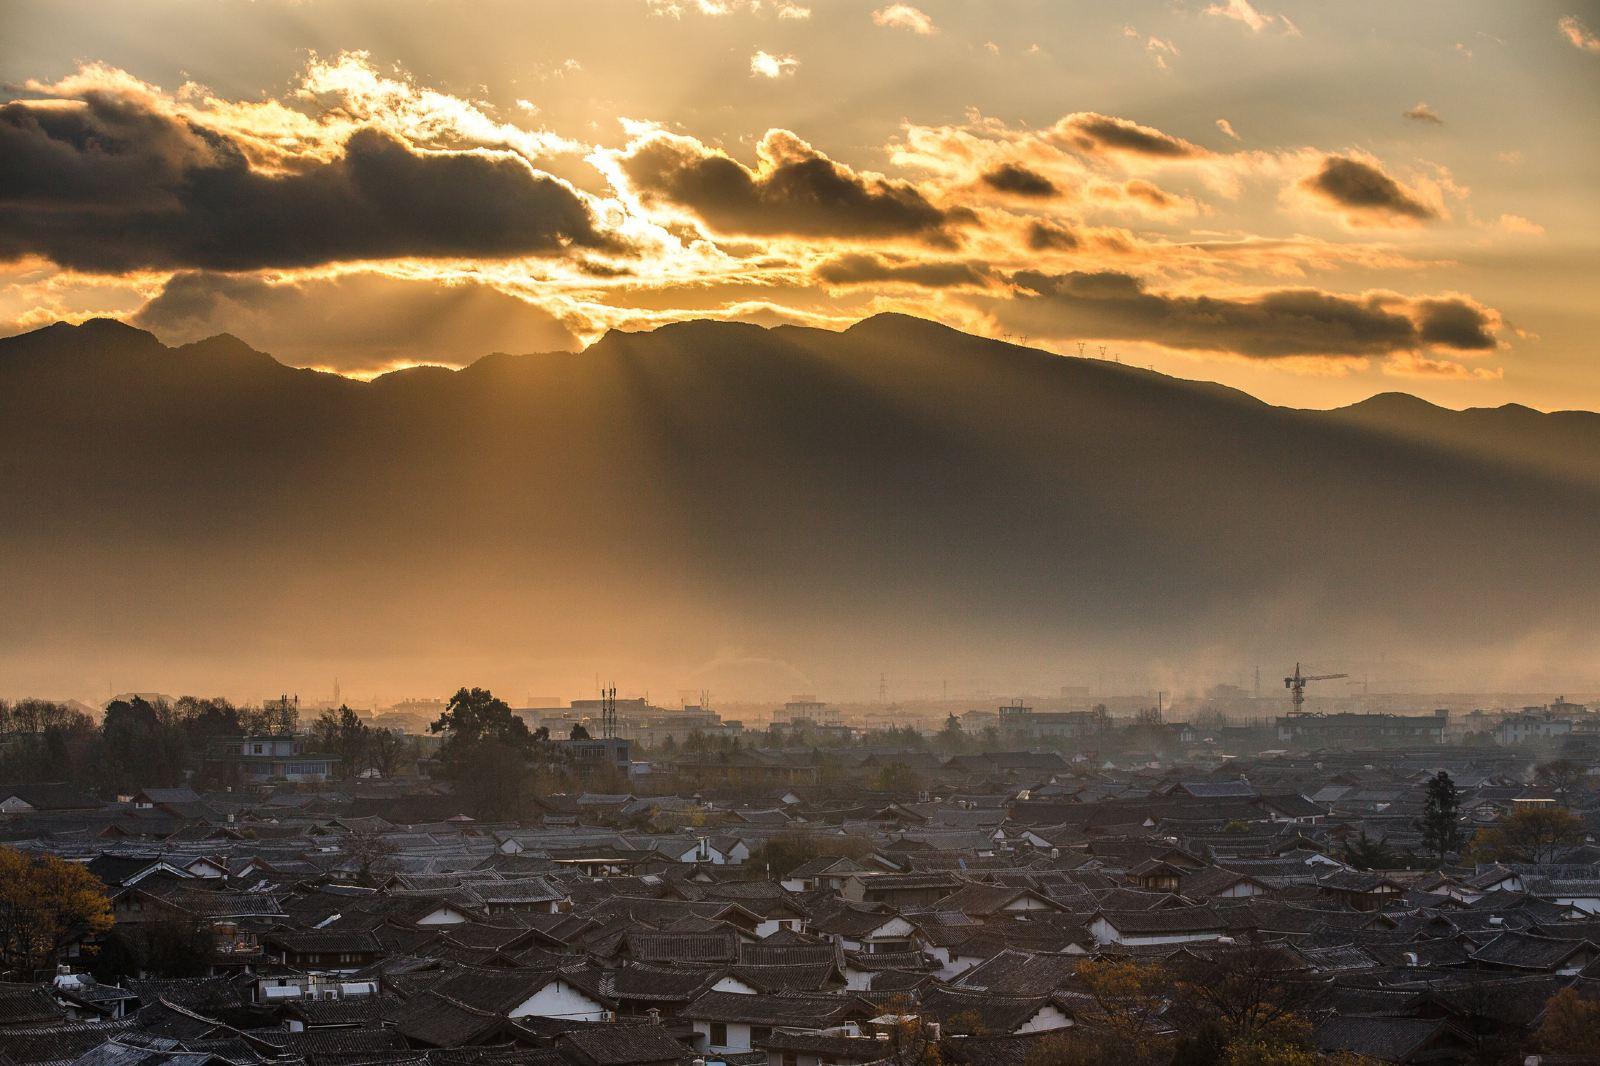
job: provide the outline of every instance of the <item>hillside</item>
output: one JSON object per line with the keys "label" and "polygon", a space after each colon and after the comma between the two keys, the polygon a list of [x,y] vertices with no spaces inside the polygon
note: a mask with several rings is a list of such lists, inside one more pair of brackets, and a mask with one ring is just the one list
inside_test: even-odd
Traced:
{"label": "hillside", "polygon": [[0,342],[0,587],[31,610],[0,614],[0,668],[22,678],[97,677],[150,656],[263,684],[277,672],[359,670],[437,687],[475,668],[580,677],[625,660],[683,677],[724,661],[778,690],[886,669],[935,678],[1023,664],[1066,670],[1116,660],[1377,654],[1503,656],[1508,670],[1589,646],[1600,601],[1600,417],[1506,409],[1455,413],[1396,396],[1325,414],[1276,408],[1229,389],[980,339],[905,316],[877,316],[840,333],[699,321],[605,338],[581,354],[491,355],[460,371],[411,370],[364,383],[284,366],[227,335],[174,349],[116,322],[58,325]]}

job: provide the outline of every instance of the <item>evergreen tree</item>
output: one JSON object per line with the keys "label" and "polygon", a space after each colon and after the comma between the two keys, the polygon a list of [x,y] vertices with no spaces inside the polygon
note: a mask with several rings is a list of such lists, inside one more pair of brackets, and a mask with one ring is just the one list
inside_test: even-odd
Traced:
{"label": "evergreen tree", "polygon": [[1463,843],[1461,824],[1459,792],[1446,771],[1442,770],[1428,782],[1423,816],[1415,825],[1421,831],[1423,844],[1442,864],[1447,853],[1459,850]]}

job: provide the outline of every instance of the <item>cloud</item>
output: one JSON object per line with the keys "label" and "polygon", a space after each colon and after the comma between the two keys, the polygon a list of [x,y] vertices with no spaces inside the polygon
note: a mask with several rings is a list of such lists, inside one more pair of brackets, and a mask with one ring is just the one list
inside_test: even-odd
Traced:
{"label": "cloud", "polygon": [[361,272],[322,277],[275,280],[252,276],[185,271],[175,275],[130,320],[171,342],[189,342],[226,331],[294,365],[314,365],[347,373],[370,373],[394,366],[427,362],[461,365],[493,352],[527,353],[577,348],[576,338],[551,312],[478,281],[445,282]]}
{"label": "cloud", "polygon": [[1247,0],[1227,0],[1227,3],[1214,3],[1203,10],[1206,15],[1230,19],[1246,26],[1254,33],[1260,33],[1271,27],[1276,26],[1287,36],[1301,36],[1299,29],[1287,16],[1262,13]]}
{"label": "cloud", "polygon": [[1217,128],[1226,136],[1235,141],[1240,141],[1242,139],[1227,118],[1218,118],[1216,121]]}
{"label": "cloud", "polygon": [[1133,26],[1127,24],[1123,29],[1123,36],[1143,42],[1145,49],[1158,69],[1169,70],[1167,56],[1177,56],[1181,54],[1179,48],[1170,41],[1151,35],[1146,36]]}
{"label": "cloud", "polygon": [[1524,217],[1516,214],[1502,213],[1495,223],[1498,228],[1507,232],[1527,236],[1537,236],[1542,235],[1546,232],[1543,226]]}
{"label": "cloud", "polygon": [[758,166],[752,169],[694,139],[655,130],[634,141],[626,150],[610,155],[633,190],[646,202],[666,202],[687,208],[720,233],[866,239],[903,237],[943,246],[955,244],[953,228],[976,220],[971,211],[963,208],[941,209],[910,183],[857,172],[831,160],[791,132],[775,128],[766,133],[757,147]]}
{"label": "cloud", "polygon": [[1076,250],[1081,246],[1081,238],[1073,230],[1058,222],[1046,220],[1035,220],[1029,223],[1026,233],[1027,246],[1034,251],[1053,251]]}
{"label": "cloud", "polygon": [[1374,164],[1350,157],[1332,155],[1324,157],[1316,173],[1302,181],[1302,187],[1319,199],[1337,208],[1352,220],[1417,223],[1435,220],[1441,215],[1438,209],[1425,203]]}
{"label": "cloud", "polygon": [[1090,152],[1108,151],[1164,159],[1183,159],[1200,157],[1207,154],[1205,150],[1185,140],[1126,119],[1088,112],[1070,115],[1058,122],[1052,131],[1055,136],[1081,151]]}
{"label": "cloud", "polygon": [[987,287],[994,278],[993,270],[987,264],[955,261],[920,262],[899,257],[888,257],[862,253],[851,253],[827,259],[812,272],[819,281],[834,286],[897,283],[936,289],[959,287]]}
{"label": "cloud", "polygon": [[1171,194],[1147,180],[1135,178],[1118,185],[1097,185],[1093,190],[1093,195],[1098,199],[1127,203],[1143,210],[1147,213],[1167,213],[1176,212],[1194,214],[1199,210],[1194,201],[1188,198]]}
{"label": "cloud", "polygon": [[774,55],[764,51],[757,51],[750,61],[750,75],[774,79],[795,74],[800,62],[792,55]]}
{"label": "cloud", "polygon": [[1558,22],[1558,30],[1574,47],[1589,53],[1600,54],[1600,38],[1575,16],[1564,16]]}
{"label": "cloud", "polygon": [[1391,294],[1345,296],[1314,289],[1285,289],[1231,296],[1202,296],[1153,292],[1139,279],[1123,272],[1049,274],[1025,271],[1012,276],[1018,293],[1012,301],[987,301],[985,305],[1004,328],[1060,339],[1135,339],[1175,349],[1226,353],[1267,360],[1306,356],[1373,357],[1434,347],[1476,354],[1495,349],[1499,315],[1463,297],[1409,299]]}
{"label": "cloud", "polygon": [[1021,164],[1007,162],[984,173],[982,179],[984,183],[995,190],[1017,196],[1032,198],[1047,198],[1056,196],[1060,193],[1056,185],[1043,175]]}
{"label": "cloud", "polygon": [[906,3],[894,3],[876,10],[872,14],[872,20],[877,26],[906,30],[919,35],[931,35],[938,32],[932,18],[918,8]]}
{"label": "cloud", "polygon": [[571,246],[611,247],[586,199],[567,184],[535,169],[513,150],[421,150],[374,126],[356,129],[331,157],[302,159],[295,168],[277,172],[256,168],[234,138],[157,109],[135,96],[91,90],[78,99],[13,102],[0,106],[0,259],[39,255],[66,266],[99,272],[121,272],[141,268],[234,270],[401,257],[507,257],[562,254]]}
{"label": "cloud", "polygon": [[1418,102],[1416,105],[1402,113],[1402,117],[1412,120],[1439,125],[1443,125],[1443,119],[1425,102]]}
{"label": "cloud", "polygon": [[688,11],[712,17],[722,17],[742,11],[757,11],[760,7],[760,0],[647,0],[647,5],[650,11],[654,15],[679,19]]}
{"label": "cloud", "polygon": [[781,20],[808,20],[812,14],[811,8],[794,3],[779,3],[777,10],[777,17]]}

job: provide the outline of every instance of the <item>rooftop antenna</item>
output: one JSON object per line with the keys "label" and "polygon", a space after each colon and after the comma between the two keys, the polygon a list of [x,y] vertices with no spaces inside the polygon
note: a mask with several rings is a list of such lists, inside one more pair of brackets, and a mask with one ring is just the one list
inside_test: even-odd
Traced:
{"label": "rooftop antenna", "polygon": [[603,739],[610,740],[616,738],[617,731],[616,712],[616,689],[614,685],[601,690],[602,718],[601,726]]}

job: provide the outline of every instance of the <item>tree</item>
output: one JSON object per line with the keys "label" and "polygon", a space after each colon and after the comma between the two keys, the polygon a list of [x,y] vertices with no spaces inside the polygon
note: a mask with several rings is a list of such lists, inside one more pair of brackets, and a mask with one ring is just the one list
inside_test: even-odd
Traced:
{"label": "tree", "polygon": [[1600,1000],[1582,998],[1574,988],[1569,987],[1557,992],[1546,1004],[1543,1020],[1536,1033],[1540,1049],[1554,1055],[1588,1055],[1594,1053],[1600,1028]]}
{"label": "tree", "polygon": [[1356,839],[1346,841],[1342,855],[1344,862],[1358,869],[1367,870],[1399,869],[1404,865],[1404,861],[1398,853],[1383,841],[1369,838],[1364,828]]}
{"label": "tree", "polygon": [[1212,1022],[1222,1045],[1228,1048],[1258,1041],[1303,1042],[1310,1030],[1300,1015],[1323,990],[1317,983],[1303,980],[1304,964],[1280,946],[1266,943],[1253,935],[1239,949],[1217,949],[1197,957],[1177,968],[1176,1014],[1185,1016],[1185,1030],[1194,1030]]}
{"label": "tree", "polygon": [[396,849],[381,830],[369,824],[360,824],[349,832],[343,843],[343,849],[356,876],[357,883],[364,886],[373,886],[377,879],[375,875],[381,871],[386,872],[391,866]]}
{"label": "tree", "polygon": [[513,713],[507,704],[483,688],[461,688],[452,696],[440,717],[429,726],[429,732],[446,736],[439,755],[441,774],[451,781],[476,818],[515,819],[525,814],[532,796],[530,759],[536,743],[524,720]]}
{"label": "tree", "polygon": [[1571,806],[1570,800],[1572,792],[1581,791],[1586,782],[1587,768],[1582,764],[1570,759],[1559,759],[1537,765],[1533,774],[1536,782],[1552,790],[1563,807]]}
{"label": "tree", "polygon": [[209,925],[172,914],[165,914],[153,920],[117,926],[111,930],[90,968],[98,979],[111,981],[130,976],[173,978],[204,977],[210,972],[217,938]]}
{"label": "tree", "polygon": [[861,837],[810,832],[798,829],[784,830],[770,838],[752,853],[749,863],[752,868],[765,868],[772,878],[782,878],[805,863],[822,856],[834,856],[859,858],[871,850],[870,842]]}
{"label": "tree", "polygon": [[1171,974],[1160,963],[1103,959],[1084,962],[1074,976],[1094,1002],[1093,1018],[1095,1025],[1105,1036],[1100,1045],[1109,1059],[1128,1066],[1143,1066],[1168,1062],[1173,1042],[1163,1017],[1173,985]]}
{"label": "tree", "polygon": [[108,932],[114,923],[103,884],[83,866],[49,855],[33,855],[0,846],[0,969],[29,979],[37,971],[53,964],[63,948],[76,940]]}
{"label": "tree", "polygon": [[1478,862],[1496,862],[1548,863],[1554,861],[1563,851],[1583,843],[1585,838],[1584,824],[1581,818],[1562,808],[1550,806],[1527,806],[1516,810],[1496,825],[1479,831],[1473,839],[1471,853]]}
{"label": "tree", "polygon": [[888,1000],[883,1013],[892,1019],[885,1034],[885,1055],[876,1061],[897,1066],[942,1066],[943,1058],[940,1048],[941,1037],[937,1029],[927,1024],[909,997],[898,995]]}
{"label": "tree", "polygon": [[339,776],[354,777],[368,765],[371,737],[371,730],[349,706],[341,706],[337,711],[329,710],[322,712],[311,727],[311,737],[316,748],[324,753],[336,755],[340,761]]}
{"label": "tree", "polygon": [[1446,771],[1441,770],[1428,782],[1423,815],[1414,825],[1421,832],[1423,845],[1433,854],[1438,864],[1442,865],[1447,854],[1459,850],[1464,840],[1460,826],[1460,800],[1458,790]]}
{"label": "tree", "polygon": [[38,700],[23,700],[9,705],[0,700],[0,734],[6,734],[7,742],[0,751],[0,779],[13,782],[68,781],[86,785],[100,783],[98,751],[100,740],[96,725],[88,716],[64,705]]}
{"label": "tree", "polygon": [[114,792],[132,792],[140,787],[165,787],[182,782],[187,756],[183,736],[170,707],[152,703],[135,696],[131,699],[115,699],[106,706],[106,716],[101,722],[101,781]]}
{"label": "tree", "polygon": [[385,779],[393,778],[405,760],[410,746],[404,734],[385,728],[371,729],[368,739],[367,754],[369,765]]}
{"label": "tree", "polygon": [[948,752],[958,752],[965,746],[966,738],[960,720],[955,714],[951,713],[947,718],[941,731],[935,739],[936,744],[942,749]]}
{"label": "tree", "polygon": [[589,732],[582,723],[574,723],[569,733],[569,740],[574,741],[586,741],[591,739]]}
{"label": "tree", "polygon": [[882,767],[877,776],[875,785],[878,790],[898,794],[920,792],[922,785],[922,778],[910,766],[903,762],[890,762]]}

